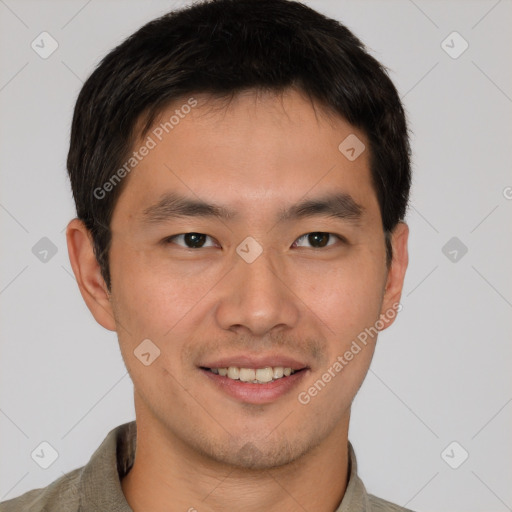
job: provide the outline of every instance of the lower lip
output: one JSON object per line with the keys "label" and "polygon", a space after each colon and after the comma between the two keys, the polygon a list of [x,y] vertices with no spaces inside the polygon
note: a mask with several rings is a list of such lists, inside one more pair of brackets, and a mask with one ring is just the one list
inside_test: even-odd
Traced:
{"label": "lower lip", "polygon": [[224,392],[242,402],[253,404],[264,404],[273,402],[282,396],[290,392],[293,388],[298,386],[308,371],[308,369],[304,369],[289,376],[280,378],[268,383],[256,384],[231,379],[200,368],[201,372],[207,377]]}

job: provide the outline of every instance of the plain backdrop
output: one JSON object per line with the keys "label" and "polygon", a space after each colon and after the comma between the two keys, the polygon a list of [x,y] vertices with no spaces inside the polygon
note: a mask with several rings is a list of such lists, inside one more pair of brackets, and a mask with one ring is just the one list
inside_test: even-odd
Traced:
{"label": "plain backdrop", "polygon": [[[512,4],[510,0],[452,1],[363,1],[311,0],[307,4],[345,23],[368,47],[371,53],[387,66],[402,97],[412,130],[414,177],[411,208],[406,219],[411,228],[410,261],[399,318],[390,329],[381,334],[370,372],[354,403],[350,437],[358,458],[360,474],[369,492],[421,512],[497,512],[512,510],[512,388],[511,384],[512,240],[512,154],[511,148],[512,80]],[[111,428],[134,419],[133,388],[120,355],[116,335],[98,326],[83,302],[69,264],[64,227],[75,214],[65,165],[73,107],[82,83],[106,53],[144,23],[184,3],[169,1],[28,1],[0,0],[0,212],[1,240],[0,300],[1,314],[0,407],[0,500],[10,499],[30,489],[45,486],[68,471],[85,464]],[[50,444],[59,456],[47,470],[40,467],[30,456],[42,441]],[[47,31],[59,46],[48,58],[42,58],[30,44]],[[46,261],[41,261],[40,246],[49,250]]]}

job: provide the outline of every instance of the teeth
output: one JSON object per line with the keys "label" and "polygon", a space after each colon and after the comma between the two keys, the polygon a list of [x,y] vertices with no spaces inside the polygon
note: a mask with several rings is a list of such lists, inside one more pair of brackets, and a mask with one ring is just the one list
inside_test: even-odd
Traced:
{"label": "teeth", "polygon": [[283,367],[274,367],[273,372],[273,378],[276,379],[283,377],[284,373],[284,371]]}
{"label": "teeth", "polygon": [[270,366],[265,368],[256,370],[255,375],[256,380],[263,383],[272,381],[273,377],[273,370]]}
{"label": "teeth", "polygon": [[267,383],[288,376],[296,372],[290,368],[278,367],[266,367],[257,369],[233,367],[229,367],[227,368],[211,368],[210,371],[221,376],[225,376],[233,380],[239,380],[243,382],[256,383]]}
{"label": "teeth", "polygon": [[251,382],[256,379],[255,378],[256,374],[255,370],[252,369],[240,368],[239,375],[239,379],[244,382]]}
{"label": "teeth", "polygon": [[239,375],[240,371],[238,367],[230,367],[228,368],[228,372],[227,374],[228,378],[235,380],[239,379]]}

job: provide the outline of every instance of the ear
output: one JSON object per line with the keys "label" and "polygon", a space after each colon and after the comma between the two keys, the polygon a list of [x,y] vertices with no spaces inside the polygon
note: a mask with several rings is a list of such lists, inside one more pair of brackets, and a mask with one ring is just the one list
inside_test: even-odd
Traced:
{"label": "ear", "polygon": [[403,222],[399,222],[391,234],[392,256],[392,261],[388,273],[384,294],[380,316],[380,320],[383,322],[384,326],[381,330],[385,329],[391,325],[396,317],[397,312],[401,310],[400,300],[402,292],[405,275],[408,264],[408,247],[407,247],[409,232],[408,226]]}
{"label": "ear", "polygon": [[101,274],[100,267],[97,261],[94,253],[92,236],[82,221],[77,218],[70,221],[67,227],[66,234],[69,258],[81,294],[87,306],[98,323],[107,329],[112,331],[116,331],[116,326],[109,294],[106,284]]}

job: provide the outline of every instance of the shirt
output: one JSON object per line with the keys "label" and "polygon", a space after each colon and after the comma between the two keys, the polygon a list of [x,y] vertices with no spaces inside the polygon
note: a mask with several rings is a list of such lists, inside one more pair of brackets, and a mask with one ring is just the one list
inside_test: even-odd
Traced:
{"label": "shirt", "polygon": [[[136,437],[136,422],[132,421],[121,425],[111,430],[85,466],[74,470],[57,479],[46,487],[29,491],[20,496],[0,503],[0,512],[133,512],[126,500],[121,487],[121,480],[130,470],[135,459]],[[342,501],[335,512],[413,512],[409,510],[369,494],[357,474],[357,464],[353,448],[349,441],[349,481]]]}

